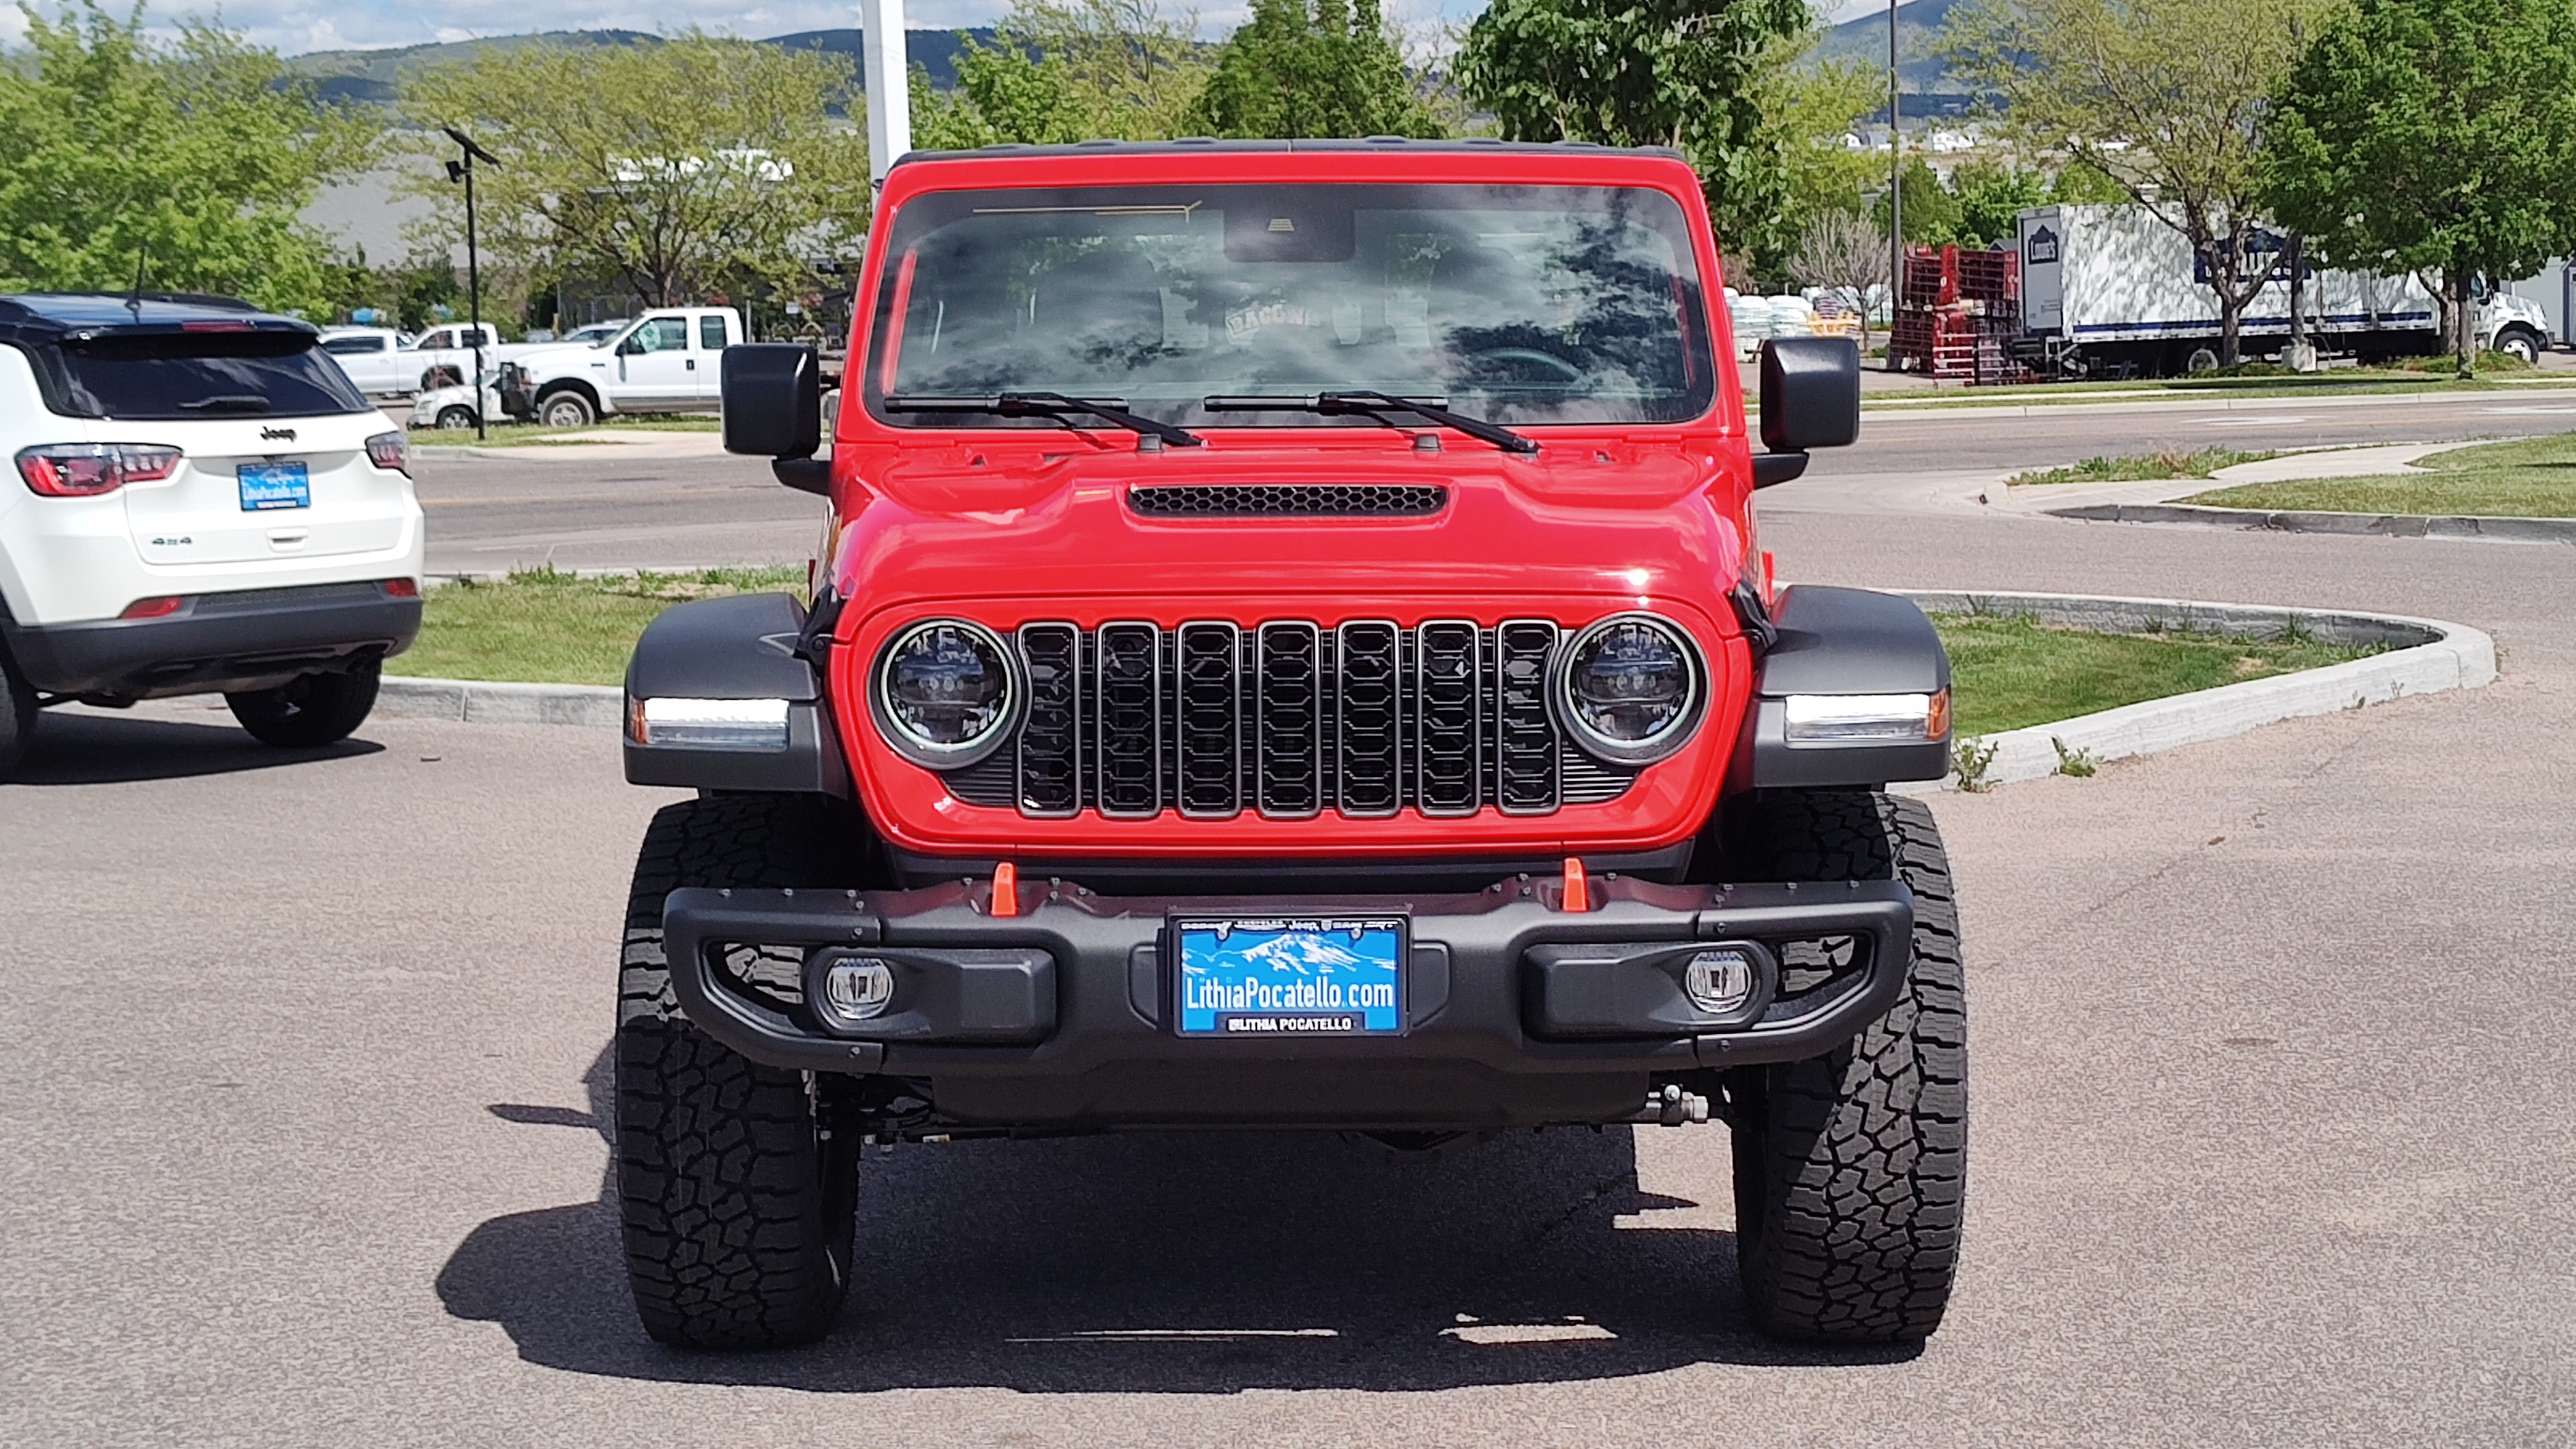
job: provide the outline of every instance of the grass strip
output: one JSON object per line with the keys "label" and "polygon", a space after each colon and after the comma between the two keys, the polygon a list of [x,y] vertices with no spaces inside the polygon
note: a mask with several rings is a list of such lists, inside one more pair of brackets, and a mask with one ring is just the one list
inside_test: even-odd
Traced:
{"label": "grass strip", "polygon": [[2295,480],[2238,486],[2198,494],[2182,501],[2207,507],[2437,516],[2576,517],[2576,435],[2561,434],[2465,447],[2435,454],[2419,461],[2423,473]]}
{"label": "grass strip", "polygon": [[549,570],[518,572],[501,581],[455,581],[427,591],[421,635],[412,649],[388,662],[389,672],[420,677],[601,685],[620,685],[635,640],[660,611],[687,600],[747,592],[803,590],[806,570],[797,566],[718,569],[681,573],[586,577]]}
{"label": "grass strip", "polygon": [[560,429],[521,423],[496,423],[487,428],[487,437],[477,440],[471,428],[443,429],[432,426],[412,427],[408,434],[415,445],[448,446],[522,446],[585,442],[569,435],[604,431],[655,433],[675,432],[694,433],[720,431],[720,420],[712,417],[616,417],[603,419],[579,429]]}
{"label": "grass strip", "polygon": [[1950,654],[1953,669],[1954,733],[1963,738],[2058,721],[2139,702],[2347,661],[2380,652],[2377,647],[2328,644],[2296,630],[2274,640],[2175,630],[2126,636],[2044,625],[2027,615],[1938,614],[1932,619]]}
{"label": "grass strip", "polygon": [[[1945,614],[1933,616],[1953,662],[1956,732],[1965,737],[2059,720],[2135,702],[2359,658],[2376,650],[2326,644],[2301,634],[2267,640],[2180,631],[2119,636],[2041,625],[2028,616]],[[654,616],[678,602],[743,592],[800,591],[805,581],[801,566],[589,577],[547,570],[516,573],[502,581],[449,583],[428,591],[420,640],[390,663],[392,673],[419,677],[619,685],[634,642]]]}
{"label": "grass strip", "polygon": [[2010,486],[2024,486],[2123,481],[2208,478],[2223,468],[2278,456],[2273,451],[2245,451],[2213,446],[2196,450],[2168,449],[2149,454],[2089,458],[2065,467],[2026,471],[2006,480]]}

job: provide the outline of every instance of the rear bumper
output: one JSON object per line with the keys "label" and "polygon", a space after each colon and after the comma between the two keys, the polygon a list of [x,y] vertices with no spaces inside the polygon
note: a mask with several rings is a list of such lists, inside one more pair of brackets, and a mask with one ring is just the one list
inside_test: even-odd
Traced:
{"label": "rear bumper", "polygon": [[[1460,896],[1104,897],[1073,886],[1023,885],[1020,915],[995,918],[985,882],[886,892],[676,890],[665,903],[664,933],[677,997],[692,1022],[747,1056],[778,1067],[922,1081],[941,1120],[971,1126],[1058,1130],[1129,1126],[1494,1127],[1631,1120],[1649,1087],[1699,1072],[1816,1056],[1851,1038],[1896,1001],[1909,957],[1913,898],[1900,883],[1668,886],[1621,878],[1593,881],[1590,912],[1563,912],[1556,881],[1515,879]],[[1184,1038],[1173,1029],[1175,990],[1165,924],[1172,916],[1402,914],[1410,925],[1402,1035]],[[753,944],[781,965],[830,946],[884,954],[899,984],[884,1018],[846,1031],[825,1030],[794,988],[754,988],[726,962],[729,949]],[[1654,964],[1720,941],[1761,943],[1765,979],[1753,1005],[1726,1018],[1702,1019]],[[1784,942],[1849,939],[1842,963],[1785,984],[1767,965]]]}
{"label": "rear bumper", "polygon": [[58,625],[19,625],[0,616],[0,633],[21,670],[38,689],[49,693],[140,698],[273,687],[300,674],[328,671],[401,652],[413,642],[420,628],[422,600],[388,596],[378,581],[192,594],[177,612],[157,618],[100,620]]}

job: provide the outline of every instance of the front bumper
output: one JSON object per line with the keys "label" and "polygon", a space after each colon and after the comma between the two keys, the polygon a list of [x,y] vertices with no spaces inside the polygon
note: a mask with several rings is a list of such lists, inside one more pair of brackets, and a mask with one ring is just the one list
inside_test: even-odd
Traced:
{"label": "front bumper", "polygon": [[154,618],[100,620],[58,625],[20,625],[0,616],[0,632],[20,669],[35,687],[47,693],[132,699],[274,687],[302,674],[333,670],[400,652],[414,642],[420,628],[422,600],[388,595],[377,581],[193,594],[176,613]]}
{"label": "front bumper", "polygon": [[[1430,896],[1104,897],[1072,884],[1021,886],[1020,914],[995,917],[986,882],[882,892],[685,889],[668,896],[663,921],[675,992],[691,1021],[746,1056],[778,1067],[919,1081],[942,1120],[974,1126],[1056,1130],[1128,1126],[1493,1127],[1630,1120],[1650,1085],[1698,1072],[1815,1057],[1851,1038],[1898,999],[1910,954],[1912,894],[1892,881],[1673,887],[1622,877],[1591,882],[1591,911],[1565,912],[1558,882],[1515,877],[1473,894]],[[1409,922],[1406,1031],[1390,1036],[1205,1039],[1176,1035],[1169,918],[1221,915],[1403,915]],[[1826,943],[1827,964],[1769,979],[1751,1011],[1694,1025],[1643,965],[1652,946],[1760,942],[1766,959],[1793,959],[1803,943]],[[801,991],[777,986],[776,955],[871,947],[891,958],[900,985],[883,1021],[835,1034],[803,1007]],[[767,988],[741,967],[746,947],[773,948]]]}

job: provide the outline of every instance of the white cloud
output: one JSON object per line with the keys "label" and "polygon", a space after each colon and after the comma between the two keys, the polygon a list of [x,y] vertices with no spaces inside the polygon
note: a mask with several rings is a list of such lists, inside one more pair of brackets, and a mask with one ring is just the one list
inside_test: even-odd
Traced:
{"label": "white cloud", "polygon": [[0,10],[0,48],[14,48],[24,41],[27,33],[25,17],[15,6]]}

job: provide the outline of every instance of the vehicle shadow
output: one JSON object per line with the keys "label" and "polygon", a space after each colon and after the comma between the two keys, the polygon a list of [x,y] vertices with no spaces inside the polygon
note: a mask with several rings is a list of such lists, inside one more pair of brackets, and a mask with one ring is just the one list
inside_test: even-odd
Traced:
{"label": "vehicle shadow", "polygon": [[33,787],[146,782],[262,770],[381,753],[383,745],[355,738],[313,749],[282,749],[262,744],[238,728],[149,717],[115,716],[50,708],[43,713],[12,783]]}
{"label": "vehicle shadow", "polygon": [[[637,1325],[625,1285],[615,1208],[607,1199],[496,1217],[477,1227],[451,1255],[435,1285],[450,1314],[503,1326],[525,1360],[569,1371],[661,1381],[790,1387],[827,1393],[976,1385],[1025,1391],[1227,1393],[1266,1388],[1409,1390],[1624,1377],[1705,1361],[1786,1366],[1900,1361],[1918,1350],[1838,1350],[1777,1343],[1748,1323],[1734,1274],[1732,1233],[1698,1227],[1661,1228],[1621,1217],[1694,1204],[1639,1190],[1633,1131],[1513,1133],[1442,1159],[1402,1160],[1329,1134],[1182,1133],[904,1147],[864,1163],[853,1297],[832,1337],[814,1348],[755,1354],[685,1354],[651,1343]],[[608,1120],[603,1071],[594,1070],[593,1113],[498,1103],[490,1111],[536,1130],[595,1129]]]}

